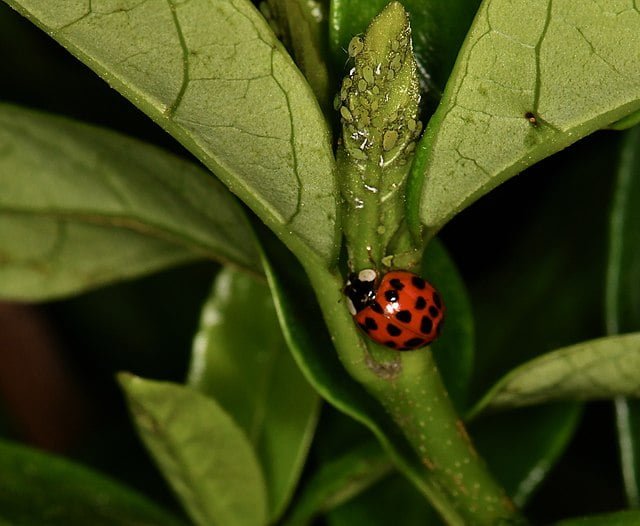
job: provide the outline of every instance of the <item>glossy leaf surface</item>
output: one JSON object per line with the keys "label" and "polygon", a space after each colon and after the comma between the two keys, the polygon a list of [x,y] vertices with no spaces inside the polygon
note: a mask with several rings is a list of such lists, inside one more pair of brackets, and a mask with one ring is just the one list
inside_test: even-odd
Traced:
{"label": "glossy leaf surface", "polygon": [[8,105],[0,105],[0,295],[5,298],[39,300],[80,292],[103,284],[152,272],[177,263],[204,257],[226,261],[259,274],[260,268],[252,233],[242,210],[231,194],[209,174],[195,165],[142,142],[99,128]]}
{"label": "glossy leaf surface", "polygon": [[[640,329],[640,294],[637,288],[637,284],[640,277],[640,245],[638,233],[640,229],[640,128],[636,126],[626,134],[621,150],[618,172],[610,221],[609,256],[606,281],[606,322],[608,334],[613,334]],[[629,504],[636,507],[640,505],[640,402],[619,397],[615,402],[616,418],[624,484]]]}
{"label": "glossy leaf surface", "polygon": [[0,440],[0,523],[27,526],[83,526],[87,524],[98,526],[180,526],[185,524],[134,491],[123,486],[110,479],[72,462],[13,443]]}
{"label": "glossy leaf surface", "polygon": [[266,522],[266,491],[262,473],[253,449],[243,432],[215,401],[181,385],[142,379],[129,374],[121,374],[120,381],[127,397],[132,416],[143,441],[195,524],[202,526],[263,526]]}
{"label": "glossy leaf surface", "polygon": [[422,139],[414,165],[409,196],[409,210],[412,225],[417,231],[419,221],[430,231],[436,231],[457,213],[501,183],[536,162],[571,144],[585,135],[607,126],[640,108],[640,61],[638,55],[637,35],[640,31],[640,13],[636,7],[619,2],[566,0],[561,2],[550,0],[485,0],[464,43],[442,100]]}
{"label": "glossy leaf surface", "polygon": [[328,129],[311,89],[261,15],[249,0],[143,2],[128,0],[115,5],[109,0],[96,0],[88,4],[83,0],[75,0],[55,5],[45,0],[11,0],[7,2],[56,39],[180,141],[263,219],[296,253],[332,263],[337,249],[335,170]]}
{"label": "glossy leaf surface", "polygon": [[227,268],[218,274],[212,291],[202,310],[199,332],[195,336],[189,379],[190,385],[216,400],[244,431],[253,446],[262,465],[268,492],[270,516],[272,520],[281,514],[293,493],[304,463],[315,428],[320,399],[302,375],[290,354],[280,328],[269,288],[246,275]]}

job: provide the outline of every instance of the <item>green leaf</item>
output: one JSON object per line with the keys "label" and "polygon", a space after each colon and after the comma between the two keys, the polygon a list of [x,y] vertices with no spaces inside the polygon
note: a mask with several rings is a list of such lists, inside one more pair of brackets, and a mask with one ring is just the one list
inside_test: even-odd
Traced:
{"label": "green leaf", "polygon": [[532,2],[525,0],[484,0],[462,49],[438,110],[431,120],[419,147],[410,181],[409,210],[412,228],[418,231],[420,220],[432,234],[443,226],[450,218],[480,197],[526,167],[556,152],[595,130],[605,127],[640,108],[640,62],[637,57],[637,35],[640,31],[640,13],[635,7],[621,7],[593,2],[586,4],[578,0]]}
{"label": "green leaf", "polygon": [[618,130],[625,130],[634,126],[640,122],[640,110],[630,114],[615,122],[609,126],[609,129]]}
{"label": "green leaf", "polygon": [[402,524],[402,526],[435,526],[443,524],[433,510],[418,491],[398,474],[393,474],[375,485],[368,490],[329,513],[327,519],[329,526],[365,526],[387,526],[391,524]]}
{"label": "green leaf", "polygon": [[640,126],[628,131],[622,146],[610,220],[609,243],[609,255],[606,280],[606,319],[607,331],[611,334],[640,330],[640,295],[637,290],[638,277],[640,273],[640,246],[638,234],[640,226]]}
{"label": "green leaf", "polygon": [[294,508],[285,523],[288,526],[307,524],[318,515],[329,511],[349,500],[389,473],[392,468],[392,463],[376,441],[368,441],[351,449],[339,457],[324,463],[304,486]]}
{"label": "green leaf", "polygon": [[440,242],[433,242],[427,248],[422,259],[421,274],[438,289],[445,301],[447,309],[445,323],[441,336],[430,346],[450,397],[459,413],[466,408],[469,386],[474,364],[475,334],[473,313],[465,285],[452,260]]}
{"label": "green leaf", "polygon": [[640,511],[622,511],[613,513],[581,518],[564,520],[556,523],[556,526],[637,526],[640,522]]}
{"label": "green leaf", "polygon": [[559,400],[581,400],[611,398],[622,395],[635,397],[640,396],[640,333],[633,333],[625,335],[601,338],[580,343],[545,354],[516,368],[499,381],[471,411],[472,416],[486,409],[503,409],[530,405]]}
{"label": "green leaf", "polygon": [[261,526],[266,524],[266,491],[262,473],[254,452],[244,433],[214,400],[185,387],[170,383],[146,380],[127,374],[121,374],[119,378],[128,400],[133,418],[142,439],[196,525]]}
{"label": "green leaf", "polygon": [[[479,4],[479,0],[403,0],[402,4],[409,13],[413,35],[413,45],[423,89],[435,89],[439,97],[449,75],[462,42]],[[388,4],[388,0],[332,0],[329,25],[329,33],[331,49],[337,66],[343,68],[349,43],[353,37],[364,32],[373,18]]]}
{"label": "green leaf", "polygon": [[152,272],[168,266],[203,257],[227,261],[256,273],[260,272],[253,235],[241,208],[223,186],[198,167],[144,143],[103,129],[7,105],[0,105],[0,296],[15,299],[41,300],[79,292],[107,283]]}
{"label": "green leaf", "polygon": [[0,523],[24,526],[84,526],[88,524],[99,526],[178,526],[184,524],[142,496],[106,477],[72,462],[19,445],[0,440]]}
{"label": "green leaf", "polygon": [[268,493],[270,522],[276,520],[284,510],[291,497],[301,472],[315,428],[319,406],[318,396],[303,377],[289,352],[280,328],[269,288],[244,274],[225,268],[219,273],[210,296],[203,308],[199,331],[195,338],[189,378],[190,385],[215,399],[245,432],[256,452],[263,468]]}
{"label": "green leaf", "polygon": [[332,111],[330,100],[332,96],[329,73],[325,60],[326,52],[326,23],[327,15],[325,3],[321,0],[264,0],[260,5],[261,10],[280,39],[290,51],[300,69],[304,74],[321,106],[325,112]]}
{"label": "green leaf", "polygon": [[316,257],[326,264],[333,263],[338,249],[337,193],[329,130],[310,88],[263,18],[249,0],[142,2],[131,0],[116,5],[88,4],[83,0],[66,1],[63,7],[44,0],[6,0],[11,5],[57,40],[180,141],[263,219],[299,257]]}
{"label": "green leaf", "polygon": [[[640,245],[637,240],[640,226],[640,127],[636,127],[626,133],[621,152],[617,180],[610,220],[609,257],[606,280],[606,322],[608,334],[614,334],[640,329],[640,295],[637,289],[638,276],[640,275]],[[618,398],[615,403],[617,428],[625,490],[629,504],[635,507],[640,506],[640,402]]]}
{"label": "green leaf", "polygon": [[490,467],[491,471],[502,485],[518,507],[523,507],[548,474],[551,469],[564,451],[578,424],[582,413],[581,405],[577,403],[564,403],[535,407],[529,407],[505,413],[489,415],[471,423],[469,431],[480,454]]}
{"label": "green leaf", "polygon": [[[315,387],[319,394],[335,407],[368,428],[377,438],[402,473],[406,476],[422,491],[429,495],[429,483],[425,481],[420,463],[396,425],[367,392],[348,375],[338,358],[328,334],[317,322],[323,317],[316,305],[308,301],[313,294],[306,278],[291,260],[276,260],[270,263],[265,260],[265,267],[283,332],[294,358],[310,383]],[[452,296],[444,298],[449,308],[460,314],[461,341],[470,345],[472,340],[469,336],[469,317],[464,315],[468,306],[466,298],[459,298],[455,292],[456,286],[455,269],[442,250],[434,242],[427,257],[430,280],[450,288]],[[454,359],[454,355],[447,359],[449,366],[442,368],[448,373],[444,380],[450,388],[454,400],[462,400],[464,396],[457,375],[467,377],[470,365],[468,360],[473,356],[468,350],[460,349],[460,360]],[[444,330],[442,336],[442,350],[450,348],[445,343],[447,338],[456,339],[453,318],[450,331]],[[335,316],[341,316],[343,307],[337,303]],[[325,277],[326,286],[333,288],[336,284]],[[444,360],[440,352],[436,350],[436,359]]]}

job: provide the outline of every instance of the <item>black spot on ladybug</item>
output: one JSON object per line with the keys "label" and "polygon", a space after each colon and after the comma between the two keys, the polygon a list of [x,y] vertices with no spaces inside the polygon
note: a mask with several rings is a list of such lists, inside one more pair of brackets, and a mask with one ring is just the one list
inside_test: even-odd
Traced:
{"label": "black spot on ladybug", "polygon": [[399,297],[397,291],[393,290],[387,290],[384,295],[387,301],[392,302],[397,302]]}
{"label": "black spot on ladybug", "polygon": [[415,309],[418,310],[423,310],[426,306],[427,303],[426,302],[425,298],[421,296],[419,296],[416,301],[415,304]]}
{"label": "black spot on ladybug", "polygon": [[442,306],[442,303],[440,294],[437,292],[435,292],[433,296],[433,298],[435,305],[439,308],[443,307]]}
{"label": "black spot on ladybug", "polygon": [[423,346],[426,342],[426,340],[419,338],[415,337],[417,338],[412,338],[404,342],[404,346],[408,347],[409,348],[415,348]]}
{"label": "black spot on ladybug", "polygon": [[433,323],[431,319],[427,316],[423,316],[421,321],[420,328],[421,332],[427,334],[431,333],[433,329]]}
{"label": "black spot on ladybug", "polygon": [[417,276],[413,276],[411,280],[413,285],[417,288],[421,290],[425,288],[426,285],[425,280]]}
{"label": "black spot on ladybug", "polygon": [[388,323],[390,324],[387,324],[387,332],[392,336],[397,336],[401,334],[402,330],[398,327],[392,323]]}
{"label": "black spot on ladybug", "polygon": [[396,348],[396,343],[393,341],[388,341],[383,344],[386,346],[392,348]]}
{"label": "black spot on ladybug", "polygon": [[404,288],[404,284],[399,279],[395,278],[393,280],[392,278],[389,282],[392,287],[397,290],[401,290]]}
{"label": "black spot on ladybug", "polygon": [[373,302],[370,307],[375,313],[382,314],[384,313],[383,309],[379,303],[377,302]]}
{"label": "black spot on ladybug", "polygon": [[378,328],[378,326],[376,322],[373,318],[370,317],[366,317],[365,320],[365,324],[368,330],[377,330]]}
{"label": "black spot on ladybug", "polygon": [[369,331],[368,327],[363,323],[358,323],[361,329],[368,333]]}
{"label": "black spot on ladybug", "polygon": [[436,307],[432,306],[430,306],[428,310],[430,315],[434,318],[438,316],[440,312]]}
{"label": "black spot on ladybug", "polygon": [[412,318],[411,312],[407,310],[400,310],[396,315],[396,319],[402,322],[406,323],[410,323]]}

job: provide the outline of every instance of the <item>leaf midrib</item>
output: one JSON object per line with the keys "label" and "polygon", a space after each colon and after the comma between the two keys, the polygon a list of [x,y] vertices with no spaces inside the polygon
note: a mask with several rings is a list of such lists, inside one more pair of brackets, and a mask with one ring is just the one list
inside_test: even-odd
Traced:
{"label": "leaf midrib", "polygon": [[[239,263],[245,258],[241,256],[235,261],[212,250],[210,246],[194,238],[157,224],[132,216],[124,214],[98,214],[94,212],[78,211],[63,211],[52,209],[36,209],[7,207],[3,206],[0,209],[0,214],[5,214],[17,216],[33,216],[37,218],[74,222],[103,227],[112,227],[127,230],[172,244],[181,246],[204,258],[238,267],[253,274],[258,275],[256,270]],[[237,256],[236,252],[229,245],[224,250]]]}

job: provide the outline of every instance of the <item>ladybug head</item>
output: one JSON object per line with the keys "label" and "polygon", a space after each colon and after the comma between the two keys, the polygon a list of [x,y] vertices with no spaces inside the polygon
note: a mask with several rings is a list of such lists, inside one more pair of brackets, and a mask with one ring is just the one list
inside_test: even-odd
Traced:
{"label": "ladybug head", "polygon": [[350,274],[343,290],[347,298],[347,305],[351,314],[354,315],[368,306],[375,300],[377,280],[378,276],[376,271],[372,269],[365,269],[357,273]]}

